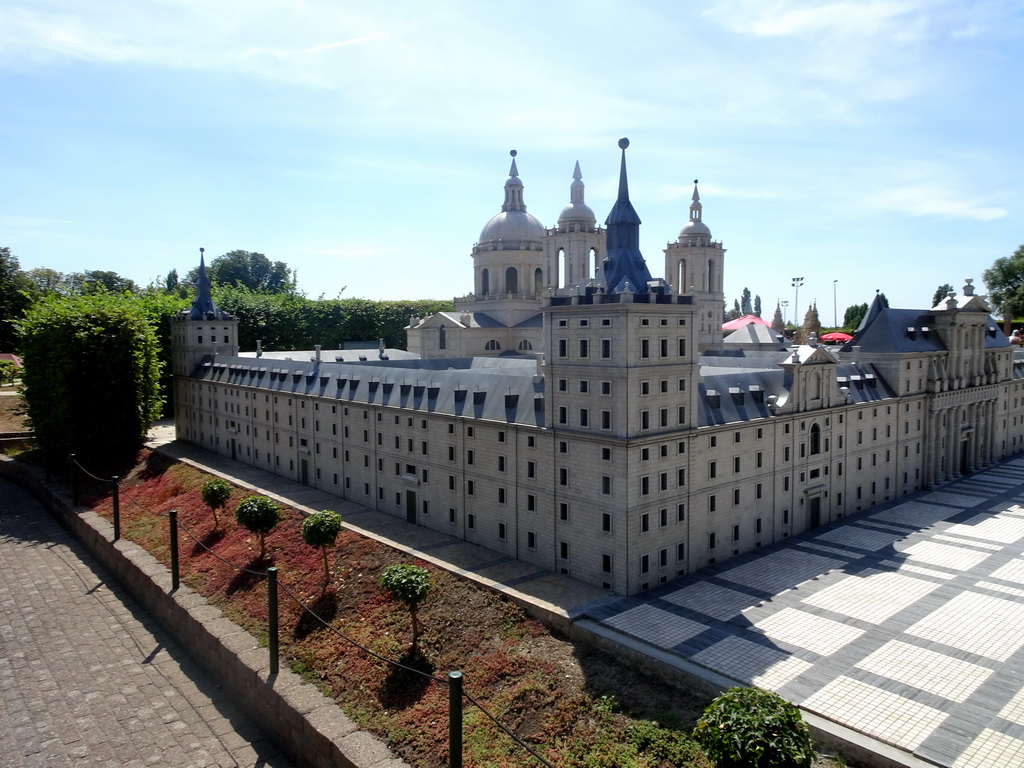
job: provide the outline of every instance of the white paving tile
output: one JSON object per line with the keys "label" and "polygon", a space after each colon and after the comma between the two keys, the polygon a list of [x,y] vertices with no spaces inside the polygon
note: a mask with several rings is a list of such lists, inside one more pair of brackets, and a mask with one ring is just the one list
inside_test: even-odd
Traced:
{"label": "white paving tile", "polygon": [[830,655],[863,635],[865,631],[835,621],[793,608],[785,608],[770,616],[756,623],[754,626],[775,642],[785,643],[824,656]]}
{"label": "white paving tile", "polygon": [[967,651],[998,661],[1005,661],[1024,644],[1024,606],[1016,602],[974,592],[963,592],[906,630],[907,634],[941,643],[956,649]]}
{"label": "white paving tile", "polygon": [[946,544],[930,541],[919,541],[903,549],[897,544],[897,550],[901,552],[915,562],[963,571],[973,568],[992,555],[992,551],[977,551],[950,544]]}
{"label": "white paving tile", "polygon": [[986,728],[982,732],[953,764],[952,768],[1005,768],[1024,765],[1024,741],[991,729]]}
{"label": "white paving tile", "polygon": [[888,642],[856,665],[860,669],[900,682],[956,702],[962,702],[970,695],[992,674],[994,670],[902,642],[894,640]]}
{"label": "white paving tile", "polygon": [[1013,697],[1002,709],[998,714],[999,717],[1019,725],[1024,726],[1024,689],[1020,689]]}
{"label": "white paving tile", "polygon": [[993,515],[987,513],[976,516],[963,523],[952,525],[945,533],[953,535],[962,535],[1007,544],[1017,541],[1024,537],[1024,516],[1005,514]]}
{"label": "white paving tile", "polygon": [[887,742],[912,750],[917,748],[946,718],[947,714],[904,697],[841,675],[802,703],[809,709]]}
{"label": "white paving tile", "polygon": [[877,551],[889,546],[906,534],[875,530],[854,525],[844,526],[823,533],[816,538],[821,540],[872,551]]}
{"label": "white paving tile", "polygon": [[744,609],[760,604],[759,600],[741,592],[707,582],[699,582],[665,595],[663,599],[668,602],[723,621],[727,621],[740,615]]}
{"label": "white paving tile", "polygon": [[885,560],[880,563],[882,566],[889,567],[896,571],[905,575],[913,574],[917,574],[945,580],[950,580],[956,578],[957,574],[923,567],[914,565],[905,560],[903,561]]}
{"label": "white paving tile", "polygon": [[[871,515],[870,520],[888,522],[913,526],[919,528],[925,528],[958,512],[959,511],[943,505],[937,498],[933,503],[925,503],[921,501],[908,501]],[[930,499],[943,493],[939,492],[923,498]],[[978,499],[974,499],[971,503],[977,503]]]}
{"label": "white paving tile", "polygon": [[705,625],[672,614],[647,604],[643,604],[618,614],[608,619],[604,623],[641,638],[659,647],[670,648],[705,631]]}
{"label": "white paving tile", "polygon": [[746,586],[775,593],[792,588],[804,582],[818,577],[844,565],[844,560],[829,558],[793,549],[782,549],[734,568],[724,571],[720,574],[721,578]]}
{"label": "white paving tile", "polygon": [[1019,557],[1004,564],[990,574],[988,578],[993,578],[1013,582],[1024,585],[1024,558]]}
{"label": "white paving tile", "polygon": [[826,609],[833,612],[873,624],[877,624],[891,617],[938,588],[939,584],[899,573],[874,571],[865,576],[860,575],[850,576],[803,599],[802,603]]}
{"label": "white paving tile", "polygon": [[755,685],[770,689],[776,689],[789,682],[811,667],[811,663],[804,661],[778,649],[768,647],[737,637],[728,637],[703,650],[692,657],[695,662],[750,685]]}

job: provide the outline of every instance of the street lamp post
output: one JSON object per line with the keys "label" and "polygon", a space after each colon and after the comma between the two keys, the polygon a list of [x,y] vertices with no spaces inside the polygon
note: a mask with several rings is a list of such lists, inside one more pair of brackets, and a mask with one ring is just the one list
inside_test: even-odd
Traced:
{"label": "street lamp post", "polygon": [[788,305],[789,304],[788,300],[784,300],[780,302],[782,308],[784,320],[785,325],[787,315]]}
{"label": "street lamp post", "polygon": [[834,326],[838,331],[837,312],[837,284],[838,280],[834,278],[833,282],[834,286]]}
{"label": "street lamp post", "polygon": [[799,287],[801,287],[804,281],[804,277],[792,277],[792,285],[795,289],[794,310],[794,325],[798,324],[797,319],[798,321],[799,304],[798,297]]}

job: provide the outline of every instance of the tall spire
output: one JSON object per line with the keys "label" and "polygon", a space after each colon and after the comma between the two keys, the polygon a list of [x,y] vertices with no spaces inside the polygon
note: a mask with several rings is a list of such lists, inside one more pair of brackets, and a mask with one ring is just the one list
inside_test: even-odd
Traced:
{"label": "tall spire", "polygon": [[692,201],[690,207],[690,221],[695,222],[700,222],[702,215],[702,207],[700,200],[698,189],[698,180],[694,178],[694,190],[692,196]]}
{"label": "tall spire", "polygon": [[514,211],[526,211],[526,207],[523,199],[523,184],[519,177],[515,159],[517,152],[514,148],[510,153],[512,160],[508,179],[505,184],[505,199],[501,209],[503,212]]}
{"label": "tall spire", "polygon": [[201,258],[198,276],[196,282],[196,294],[189,313],[189,320],[204,320],[223,319],[226,315],[217,306],[212,297],[211,284],[206,271],[204,254],[206,248],[200,248]]}
{"label": "tall spire", "polygon": [[634,293],[646,293],[652,280],[651,274],[639,249],[639,228],[641,221],[629,199],[625,154],[625,150],[629,145],[628,138],[621,138],[617,144],[622,151],[618,197],[606,220],[607,234],[607,254],[604,260],[603,269],[607,290],[613,293],[621,292],[627,288]]}

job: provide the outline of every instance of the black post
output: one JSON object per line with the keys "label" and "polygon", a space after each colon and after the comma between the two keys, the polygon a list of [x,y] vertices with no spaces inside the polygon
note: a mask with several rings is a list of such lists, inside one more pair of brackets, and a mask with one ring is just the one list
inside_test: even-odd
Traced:
{"label": "black post", "polygon": [[114,475],[111,480],[112,484],[112,496],[113,526],[114,530],[113,539],[116,543],[120,537],[120,516],[119,493],[119,476]]}
{"label": "black post", "polygon": [[268,645],[270,665],[270,674],[275,675],[279,672],[278,614],[277,567],[269,567],[267,571],[268,583]]}
{"label": "black post", "polygon": [[448,673],[449,691],[449,768],[462,768],[463,736],[463,708],[462,704],[463,676],[462,671],[452,671]]}
{"label": "black post", "polygon": [[70,480],[72,499],[72,506],[74,507],[78,506],[79,498],[77,478],[77,474],[75,470],[75,454],[69,454],[69,464]]}
{"label": "black post", "polygon": [[171,560],[172,592],[177,590],[179,586],[178,538],[177,519],[177,510],[170,510],[168,514],[170,522],[170,550]]}

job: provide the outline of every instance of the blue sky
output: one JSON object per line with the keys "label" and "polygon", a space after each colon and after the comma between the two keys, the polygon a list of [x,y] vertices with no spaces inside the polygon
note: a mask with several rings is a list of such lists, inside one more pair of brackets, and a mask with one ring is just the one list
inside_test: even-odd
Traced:
{"label": "blue sky", "polygon": [[313,297],[448,298],[472,291],[471,247],[500,205],[513,147],[530,212],[551,227],[568,199],[573,166],[580,161],[588,202],[602,222],[613,202],[621,136],[627,136],[631,198],[643,221],[640,244],[653,274],[663,274],[662,250],[686,222],[693,178],[699,178],[705,221],[726,247],[726,294],[730,303],[746,287],[762,297],[766,315],[779,299],[796,303],[791,277],[803,276],[799,305],[816,300],[823,322],[884,290],[892,306],[925,307],[940,282],[960,286],[1024,242],[1024,6],[1021,2],[916,0],[646,2],[354,2],[350,0],[0,0],[0,244],[9,246],[25,268],[110,269],[141,283],[195,266],[201,245],[210,257],[238,248],[262,252],[297,269],[300,289]]}

